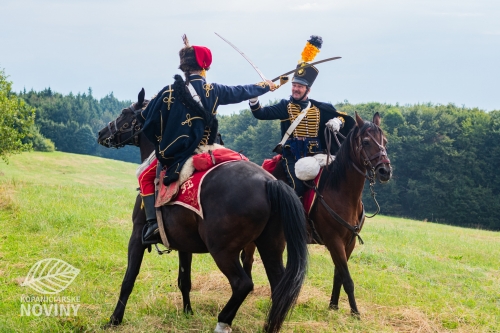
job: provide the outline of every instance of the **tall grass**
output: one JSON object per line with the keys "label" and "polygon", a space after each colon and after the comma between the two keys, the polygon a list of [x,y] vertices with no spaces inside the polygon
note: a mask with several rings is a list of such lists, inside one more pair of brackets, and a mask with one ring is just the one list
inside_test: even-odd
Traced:
{"label": "tall grass", "polygon": [[[131,214],[136,195],[135,165],[88,156],[58,153],[28,153],[10,157],[10,164],[0,164],[0,332],[99,332],[113,311],[126,267],[128,238],[131,230]],[[333,278],[333,264],[326,249],[321,246],[310,246],[310,263],[309,272],[297,306],[283,328],[286,332],[500,332],[500,233],[461,228],[381,216],[367,222],[363,230],[365,245],[357,246],[349,263],[362,320],[351,318],[346,295],[342,294],[339,312],[327,310]],[[169,255],[146,254],[141,271],[126,310],[123,324],[111,332],[213,332],[217,315],[230,296],[230,286],[209,255],[194,255],[192,301],[195,315],[186,317],[182,312],[182,301],[177,285],[177,257],[175,252]],[[61,295],[81,297],[78,316],[20,316],[21,299],[22,295],[39,295],[21,284],[31,266],[39,260],[52,257],[64,260],[82,271],[75,280]],[[270,295],[269,285],[258,255],[254,267],[255,289],[240,309],[233,324],[233,332],[261,332]]]}

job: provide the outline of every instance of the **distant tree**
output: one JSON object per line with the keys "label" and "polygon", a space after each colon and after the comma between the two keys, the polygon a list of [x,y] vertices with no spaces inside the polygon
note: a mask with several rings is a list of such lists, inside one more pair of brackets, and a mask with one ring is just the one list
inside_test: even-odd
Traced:
{"label": "distant tree", "polygon": [[31,149],[31,143],[22,143],[22,140],[28,133],[34,122],[35,112],[34,108],[26,104],[23,100],[18,98],[11,90],[12,83],[7,80],[4,70],[0,69],[0,156],[4,161],[8,163],[8,155],[25,151]]}
{"label": "distant tree", "polygon": [[49,139],[44,137],[40,132],[39,128],[34,124],[31,128],[29,132],[26,136],[22,141],[24,143],[31,144],[33,149],[36,151],[47,152],[52,152],[55,150],[55,146],[53,142]]}

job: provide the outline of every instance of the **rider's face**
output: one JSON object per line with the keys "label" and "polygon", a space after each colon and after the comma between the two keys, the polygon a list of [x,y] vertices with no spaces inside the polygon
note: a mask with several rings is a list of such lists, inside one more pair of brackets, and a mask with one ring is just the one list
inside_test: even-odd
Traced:
{"label": "rider's face", "polygon": [[296,83],[292,83],[292,97],[296,100],[303,100],[307,98],[308,92],[306,95],[307,86]]}

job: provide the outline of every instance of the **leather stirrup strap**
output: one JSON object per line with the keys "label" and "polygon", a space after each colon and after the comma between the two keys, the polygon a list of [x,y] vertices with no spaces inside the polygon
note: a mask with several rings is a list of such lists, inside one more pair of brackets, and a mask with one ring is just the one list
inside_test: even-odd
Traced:
{"label": "leather stirrup strap", "polygon": [[160,208],[156,208],[156,213],[159,231],[160,231],[160,236],[163,244],[168,250],[170,247],[167,237],[166,236],[162,216],[161,206]]}
{"label": "leather stirrup strap", "polygon": [[[162,215],[162,211],[161,207],[156,207],[156,214],[158,226],[160,234],[160,237],[163,244],[167,249],[170,249],[170,247],[165,231]],[[156,198],[158,196],[159,188],[159,184],[160,180],[159,175],[161,168],[161,164],[158,160],[157,173],[154,183],[156,188],[155,194]]]}

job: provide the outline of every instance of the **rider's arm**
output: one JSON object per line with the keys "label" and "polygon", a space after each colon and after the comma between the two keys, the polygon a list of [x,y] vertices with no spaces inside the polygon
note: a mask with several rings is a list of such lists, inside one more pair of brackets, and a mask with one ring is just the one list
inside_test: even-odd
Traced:
{"label": "rider's arm", "polygon": [[221,85],[215,83],[211,84],[218,98],[217,103],[219,105],[235,104],[256,97],[260,96],[271,90],[274,90],[275,84],[269,81],[270,82],[263,82],[255,84],[246,85],[230,86]]}
{"label": "rider's arm", "polygon": [[282,120],[290,118],[289,117],[287,109],[288,100],[282,99],[279,103],[269,106],[262,107],[258,100],[250,100],[250,108],[254,117],[261,120],[269,120],[280,119]]}

